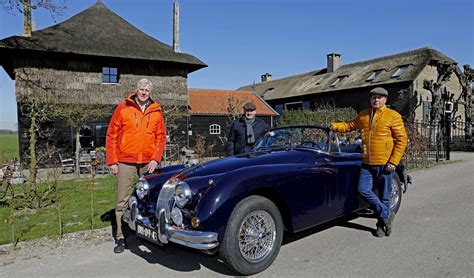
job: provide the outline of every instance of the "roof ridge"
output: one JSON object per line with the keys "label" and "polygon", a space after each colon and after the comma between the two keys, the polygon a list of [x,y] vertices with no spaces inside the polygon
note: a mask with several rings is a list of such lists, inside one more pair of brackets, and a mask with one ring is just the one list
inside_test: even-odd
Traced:
{"label": "roof ridge", "polygon": [[210,91],[217,91],[231,92],[244,93],[253,93],[252,91],[248,90],[237,90],[221,89],[212,89],[196,88],[188,88],[188,90],[193,90]]}
{"label": "roof ridge", "polygon": [[[426,51],[427,50],[431,50],[438,51],[430,46],[425,46],[425,47],[414,49],[409,50],[402,52],[390,55],[383,56],[367,60],[360,61],[348,64],[344,64],[339,67],[341,68],[368,63],[371,63],[382,60],[393,58],[399,56],[403,56],[409,54]],[[266,83],[270,84],[275,81],[281,81],[287,79],[291,79],[309,75],[312,75],[321,71],[323,71],[328,68],[322,68],[320,69],[314,70],[306,72],[296,74],[280,78],[269,80],[271,81],[256,83],[257,84],[261,84]],[[254,84],[250,84],[242,86],[240,88],[246,87],[250,87]],[[328,72],[326,72],[322,74],[326,74]],[[338,72],[336,70],[334,73]]]}
{"label": "roof ridge", "polygon": [[355,65],[369,63],[375,62],[380,60],[384,60],[400,56],[404,56],[408,54],[414,54],[412,53],[422,52],[428,50],[436,50],[431,47],[432,46],[427,46],[421,48],[409,50],[402,52],[390,55],[383,56],[367,60],[360,61],[348,64],[341,65],[340,69],[341,68]]}

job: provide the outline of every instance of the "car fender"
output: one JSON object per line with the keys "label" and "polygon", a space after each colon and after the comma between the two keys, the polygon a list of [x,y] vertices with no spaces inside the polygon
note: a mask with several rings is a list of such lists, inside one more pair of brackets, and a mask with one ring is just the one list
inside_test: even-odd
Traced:
{"label": "car fender", "polygon": [[249,195],[260,195],[261,192],[266,192],[278,199],[279,203],[284,202],[284,199],[278,190],[273,186],[275,182],[275,177],[280,176],[297,167],[301,167],[301,164],[282,164],[276,165],[266,165],[252,166],[235,170],[219,177],[204,191],[199,202],[196,207],[196,217],[201,221],[200,229],[215,231],[219,233],[219,240],[223,234],[229,217],[237,203]]}

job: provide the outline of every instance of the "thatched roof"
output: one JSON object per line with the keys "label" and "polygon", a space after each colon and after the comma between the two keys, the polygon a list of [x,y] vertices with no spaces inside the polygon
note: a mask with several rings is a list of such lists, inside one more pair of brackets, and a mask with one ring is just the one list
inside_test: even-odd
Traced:
{"label": "thatched roof", "polygon": [[[174,52],[172,47],[153,38],[135,27],[106,7],[100,0],[93,6],[60,23],[44,29],[32,32],[32,37],[16,36],[11,36],[0,41],[0,53],[3,57],[6,51],[11,50],[37,51],[46,53],[76,54],[94,56],[144,60],[148,61],[177,63],[187,68],[191,72],[207,66],[204,62],[189,54]],[[7,63],[4,59],[1,64]]]}
{"label": "thatched roof", "polygon": [[[327,73],[327,69],[322,69],[261,83],[243,86],[237,90],[254,91],[266,100],[273,100],[318,93],[333,92],[350,89],[368,87],[413,81],[430,62],[438,61],[456,62],[439,51],[429,47],[423,48],[383,57],[340,66],[338,69],[331,73]],[[404,73],[396,77],[392,77],[395,72],[401,66],[408,66]],[[367,80],[372,72],[380,70],[380,74],[374,80]],[[346,77],[335,85],[334,82],[341,77]]]}

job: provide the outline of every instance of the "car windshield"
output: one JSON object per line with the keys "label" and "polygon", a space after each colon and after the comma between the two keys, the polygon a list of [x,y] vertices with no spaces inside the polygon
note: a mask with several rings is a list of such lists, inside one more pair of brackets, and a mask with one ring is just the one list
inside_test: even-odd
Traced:
{"label": "car windshield", "polygon": [[309,126],[298,126],[296,127],[287,127],[279,128],[269,131],[265,135],[255,146],[255,150],[282,148],[304,148],[327,152],[328,148],[329,137],[328,132],[322,128]]}

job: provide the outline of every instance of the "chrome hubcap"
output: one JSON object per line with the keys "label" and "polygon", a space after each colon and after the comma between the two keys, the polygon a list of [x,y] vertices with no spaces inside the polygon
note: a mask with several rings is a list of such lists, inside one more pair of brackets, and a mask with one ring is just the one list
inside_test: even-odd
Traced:
{"label": "chrome hubcap", "polygon": [[264,211],[255,211],[245,217],[240,227],[238,237],[239,235],[239,248],[242,255],[246,260],[252,263],[258,263],[265,259],[271,252],[274,246],[276,239],[276,229],[274,220],[268,212]]}

